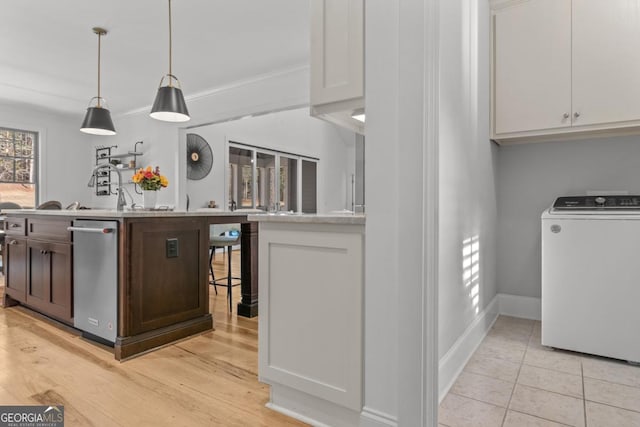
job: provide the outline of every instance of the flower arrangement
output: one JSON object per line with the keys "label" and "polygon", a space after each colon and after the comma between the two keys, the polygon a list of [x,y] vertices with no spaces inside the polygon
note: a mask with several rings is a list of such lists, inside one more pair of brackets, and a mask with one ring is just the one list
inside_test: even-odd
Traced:
{"label": "flower arrangement", "polygon": [[166,177],[160,174],[159,167],[156,166],[155,171],[150,165],[145,169],[141,168],[132,176],[132,181],[140,186],[144,190],[158,191],[160,189],[168,186],[168,181]]}

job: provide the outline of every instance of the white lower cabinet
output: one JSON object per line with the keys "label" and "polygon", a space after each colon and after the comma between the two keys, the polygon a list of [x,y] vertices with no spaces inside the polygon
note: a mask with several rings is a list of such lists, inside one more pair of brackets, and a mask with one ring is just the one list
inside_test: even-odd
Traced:
{"label": "white lower cabinet", "polygon": [[363,356],[362,342],[363,338],[364,225],[342,224],[286,223],[260,222],[259,237],[259,307],[260,313],[259,336],[259,380],[271,386],[271,397],[268,407],[310,423],[337,426],[357,426],[362,408]]}

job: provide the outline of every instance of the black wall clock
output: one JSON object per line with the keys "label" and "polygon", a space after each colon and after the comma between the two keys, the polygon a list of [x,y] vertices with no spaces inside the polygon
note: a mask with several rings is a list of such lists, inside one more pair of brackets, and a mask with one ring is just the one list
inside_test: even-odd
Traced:
{"label": "black wall clock", "polygon": [[211,147],[205,139],[196,134],[187,134],[187,178],[191,180],[201,180],[209,174],[212,168],[213,162],[213,153]]}

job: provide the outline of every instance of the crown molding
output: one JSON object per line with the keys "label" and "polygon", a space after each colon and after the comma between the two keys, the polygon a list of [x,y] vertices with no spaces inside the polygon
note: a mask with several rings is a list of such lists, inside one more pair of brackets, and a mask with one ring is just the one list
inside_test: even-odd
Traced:
{"label": "crown molding", "polygon": [[503,9],[515,6],[524,3],[531,1],[529,0],[490,0],[490,5],[492,10],[494,11]]}
{"label": "crown molding", "polygon": [[[187,102],[192,102],[210,97],[223,92],[233,90],[245,86],[275,78],[307,71],[309,70],[309,64],[305,64],[255,76],[251,78],[232,82],[228,84],[192,94],[184,97]],[[150,112],[151,104],[149,105],[123,113],[115,115],[115,117],[121,117]]]}

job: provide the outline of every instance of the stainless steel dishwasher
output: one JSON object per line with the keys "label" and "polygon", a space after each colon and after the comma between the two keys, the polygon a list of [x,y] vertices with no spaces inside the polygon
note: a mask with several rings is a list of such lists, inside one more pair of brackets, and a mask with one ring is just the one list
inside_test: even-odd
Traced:
{"label": "stainless steel dishwasher", "polygon": [[75,220],[72,227],[67,228],[73,232],[74,326],[84,332],[83,336],[100,341],[105,341],[114,344],[117,334],[118,236],[118,221],[84,220]]}

